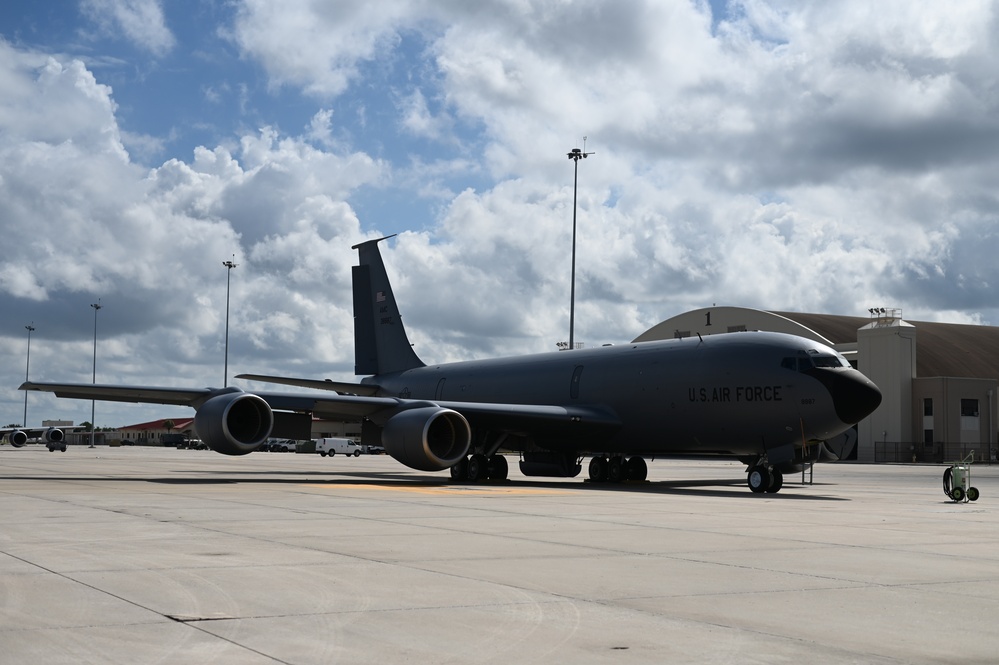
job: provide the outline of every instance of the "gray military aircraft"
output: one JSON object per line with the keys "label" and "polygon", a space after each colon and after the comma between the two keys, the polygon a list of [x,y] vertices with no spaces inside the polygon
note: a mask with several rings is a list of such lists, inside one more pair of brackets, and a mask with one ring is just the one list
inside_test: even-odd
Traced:
{"label": "gray military aircraft", "polygon": [[[6,438],[11,445],[16,448],[23,447],[30,440],[37,439],[47,444],[53,443],[58,444],[64,441],[64,429],[55,427],[29,428],[20,427],[0,429],[0,441]],[[71,427],[70,430],[75,431],[83,428],[77,427]]]}
{"label": "gray military aircraft", "polygon": [[196,409],[195,427],[202,440],[219,453],[237,456],[255,451],[268,437],[310,439],[312,416],[362,422],[362,444],[381,445],[397,461],[424,472],[449,469],[454,480],[506,479],[509,470],[503,451],[517,452],[524,475],[567,477],[578,475],[587,456],[591,481],[643,480],[648,476],[645,458],[678,455],[736,456],[748,465],[748,485],[753,492],[778,492],[783,472],[808,458],[807,446],[839,435],[872,412],[881,402],[880,390],[833,349],[802,337],[770,332],[743,332],[564,351],[506,358],[426,365],[411,348],[378,247],[383,238],[358,244],[359,264],[352,269],[355,335],[355,375],[368,375],[358,383],[242,374],[241,378],[315,389],[308,393],[247,392],[236,387],[192,389],[24,382],[22,389],[54,392],[59,397],[187,405]]}

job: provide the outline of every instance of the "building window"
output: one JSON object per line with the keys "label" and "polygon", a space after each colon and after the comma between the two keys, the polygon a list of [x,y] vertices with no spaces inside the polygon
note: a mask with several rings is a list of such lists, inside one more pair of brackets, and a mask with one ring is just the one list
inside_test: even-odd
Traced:
{"label": "building window", "polygon": [[961,416],[975,417],[979,417],[979,403],[978,399],[961,399]]}
{"label": "building window", "polygon": [[932,398],[923,398],[923,416],[933,416],[933,402]]}
{"label": "building window", "polygon": [[928,429],[924,431],[924,444],[933,444],[933,429]]}

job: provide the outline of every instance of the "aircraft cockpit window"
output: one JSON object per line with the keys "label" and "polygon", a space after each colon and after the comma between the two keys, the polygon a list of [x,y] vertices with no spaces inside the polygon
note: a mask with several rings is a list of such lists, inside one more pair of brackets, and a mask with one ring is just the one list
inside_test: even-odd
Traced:
{"label": "aircraft cockpit window", "polygon": [[784,358],[781,363],[781,367],[800,372],[805,372],[814,367],[833,368],[848,366],[846,362],[838,356],[830,355],[819,355],[811,352],[809,356],[789,357]]}
{"label": "aircraft cockpit window", "polygon": [[782,360],[781,367],[795,371],[804,372],[813,367],[811,359],[807,357],[787,357]]}
{"label": "aircraft cockpit window", "polygon": [[842,359],[836,356],[819,355],[813,356],[812,360],[815,367],[828,367],[835,368],[844,366]]}

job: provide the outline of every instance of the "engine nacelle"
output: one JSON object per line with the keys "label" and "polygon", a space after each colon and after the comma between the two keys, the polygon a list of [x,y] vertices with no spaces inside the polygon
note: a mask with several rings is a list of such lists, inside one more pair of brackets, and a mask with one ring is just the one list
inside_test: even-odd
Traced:
{"label": "engine nacelle", "polygon": [[18,448],[23,447],[27,442],[27,435],[24,431],[16,430],[9,433],[8,436],[9,441],[13,447]]}
{"label": "engine nacelle", "polygon": [[64,441],[64,434],[62,430],[57,428],[49,428],[44,432],[43,437],[46,442],[54,442],[56,443]]}
{"label": "engine nacelle", "polygon": [[427,406],[403,411],[393,416],[386,422],[382,432],[382,442],[387,453],[400,462],[412,468],[424,471],[438,471],[451,467],[466,455],[471,442],[471,431],[467,420],[458,412],[436,406]]}
{"label": "engine nacelle", "polygon": [[245,455],[257,449],[270,435],[274,421],[273,412],[265,400],[258,396],[240,391],[236,391],[218,395],[207,400],[197,411],[195,418],[195,428],[200,438],[214,451],[228,455]]}

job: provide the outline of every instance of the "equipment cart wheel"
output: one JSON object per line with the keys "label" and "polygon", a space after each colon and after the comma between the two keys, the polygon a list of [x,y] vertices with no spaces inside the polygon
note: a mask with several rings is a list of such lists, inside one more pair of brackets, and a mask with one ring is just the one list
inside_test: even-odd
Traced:
{"label": "equipment cart wheel", "polygon": [[954,487],[951,492],[951,497],[953,501],[958,502],[962,501],[966,497],[963,488],[959,487]]}
{"label": "equipment cart wheel", "polygon": [[967,496],[968,500],[972,502],[977,501],[980,495],[979,490],[975,487],[969,487],[967,492]]}

